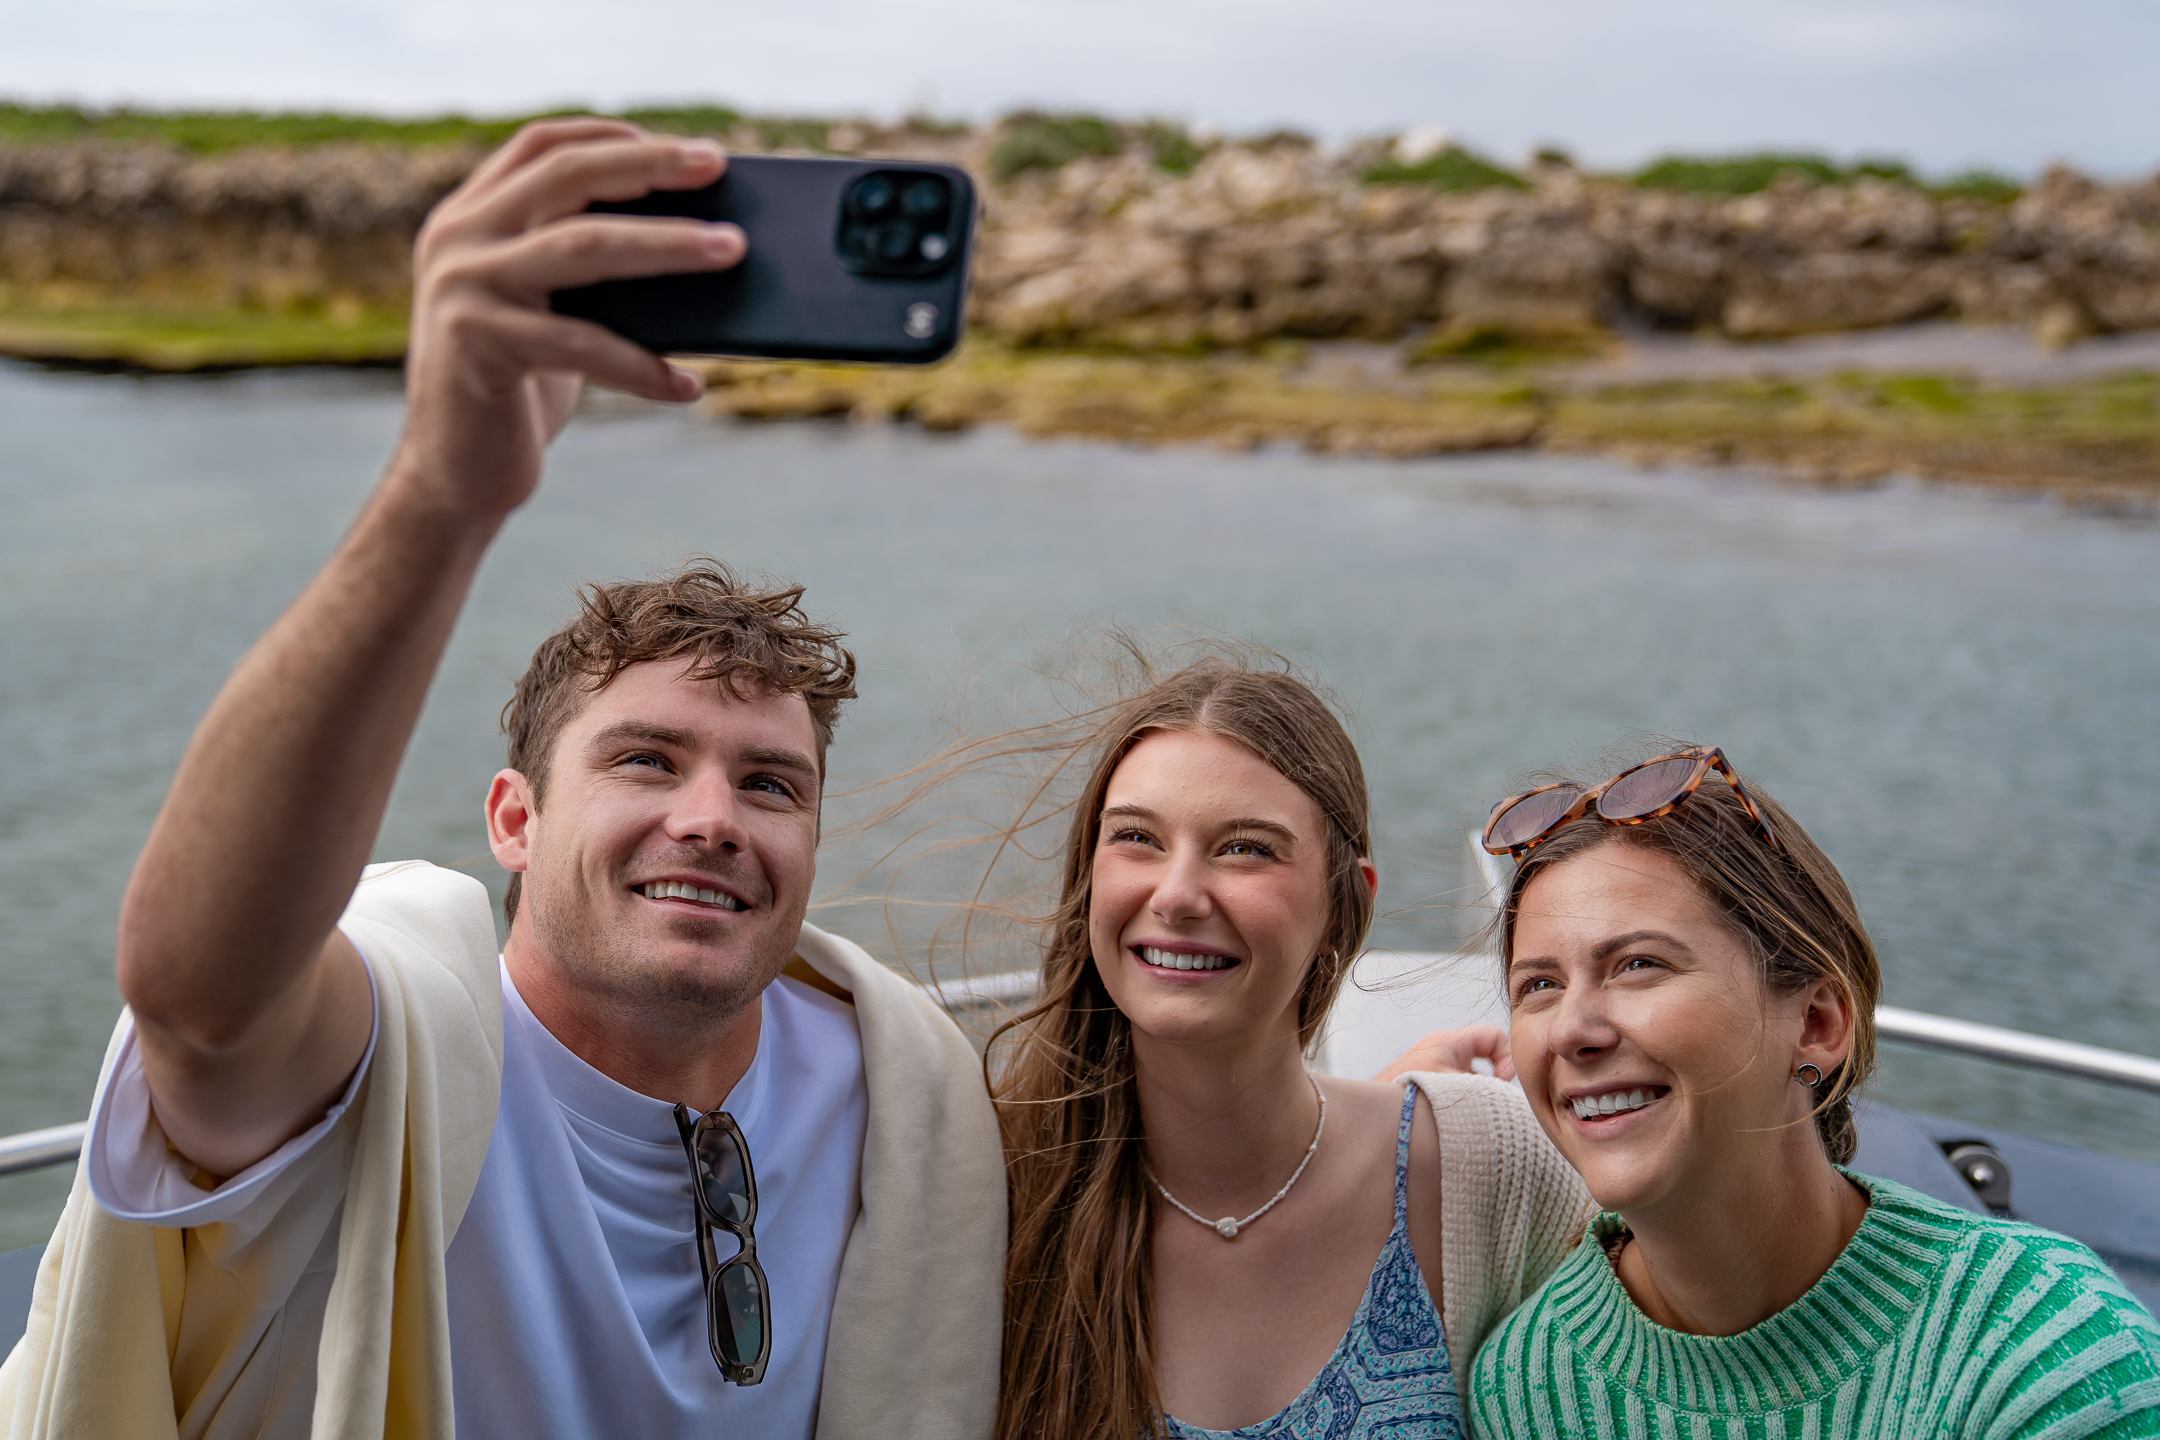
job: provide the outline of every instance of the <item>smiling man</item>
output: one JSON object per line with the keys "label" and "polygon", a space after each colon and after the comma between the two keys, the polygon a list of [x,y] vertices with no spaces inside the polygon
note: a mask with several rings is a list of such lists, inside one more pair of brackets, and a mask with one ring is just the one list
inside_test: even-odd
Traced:
{"label": "smiling man", "polygon": [[995,1400],[1006,1214],[999,1136],[972,1049],[941,1011],[855,946],[807,925],[827,751],[856,663],[789,587],[761,593],[716,564],[588,591],[574,620],[542,644],[504,713],[510,760],[485,793],[489,842],[512,880],[503,946],[478,881],[422,864],[366,865],[428,685],[488,544],[538,482],[543,454],[587,378],[662,401],[694,398],[698,380],[596,327],[548,313],[549,291],[601,278],[729,267],[746,248],[733,226],[585,214],[590,201],[710,183],[725,164],[719,151],[585,118],[529,126],[435,210],[418,241],[406,429],[381,485],[324,569],[239,666],[199,728],[129,884],[116,961],[129,1008],[106,1059],[78,1183],[41,1268],[28,1332],[0,1374],[0,1423],[11,1437],[544,1436],[987,1436]]}

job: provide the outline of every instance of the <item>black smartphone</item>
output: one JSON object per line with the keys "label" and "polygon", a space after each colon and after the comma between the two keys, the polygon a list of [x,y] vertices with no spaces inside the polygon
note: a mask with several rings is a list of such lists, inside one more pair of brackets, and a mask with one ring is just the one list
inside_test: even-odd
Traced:
{"label": "black smartphone", "polygon": [[656,191],[634,201],[595,203],[592,211],[733,221],[745,230],[749,248],[743,263],[726,271],[617,280],[552,292],[553,311],[594,321],[656,352],[921,364],[943,358],[960,339],[977,200],[967,172],[945,165],[846,159],[734,156],[720,180],[699,190]]}

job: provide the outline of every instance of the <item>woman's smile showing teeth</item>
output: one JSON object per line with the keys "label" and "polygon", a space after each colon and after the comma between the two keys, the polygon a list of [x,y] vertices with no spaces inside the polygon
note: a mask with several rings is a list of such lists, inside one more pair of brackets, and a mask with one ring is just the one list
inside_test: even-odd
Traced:
{"label": "woman's smile showing teeth", "polygon": [[745,903],[726,892],[703,888],[679,881],[654,881],[634,887],[638,892],[651,899],[680,899],[733,911],[747,910]]}
{"label": "woman's smile showing teeth", "polygon": [[1572,1098],[1568,1103],[1579,1120],[1592,1121],[1645,1108],[1670,1093],[1667,1086],[1641,1086],[1630,1088],[1619,1088]]}
{"label": "woman's smile showing teeth", "polygon": [[1201,952],[1179,952],[1143,945],[1135,945],[1133,951],[1143,964],[1160,969],[1184,971],[1200,970],[1209,971],[1228,968],[1238,963],[1234,958],[1221,954]]}

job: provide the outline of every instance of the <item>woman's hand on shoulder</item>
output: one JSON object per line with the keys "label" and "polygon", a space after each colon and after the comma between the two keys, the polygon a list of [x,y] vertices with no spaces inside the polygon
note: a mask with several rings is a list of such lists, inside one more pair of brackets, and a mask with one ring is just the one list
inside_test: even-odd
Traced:
{"label": "woman's hand on shoulder", "polygon": [[1477,1073],[1474,1061],[1481,1058],[1489,1062],[1492,1074],[1505,1081],[1515,1078],[1508,1033],[1495,1025],[1476,1025],[1430,1032],[1374,1079],[1389,1083],[1410,1072]]}

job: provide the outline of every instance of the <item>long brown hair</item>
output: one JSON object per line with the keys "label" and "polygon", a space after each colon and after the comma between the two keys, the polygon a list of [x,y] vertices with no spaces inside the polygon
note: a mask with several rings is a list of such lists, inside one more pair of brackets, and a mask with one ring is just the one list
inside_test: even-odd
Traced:
{"label": "long brown hair", "polygon": [[1815,1125],[1831,1161],[1848,1164],[1858,1143],[1850,1106],[1852,1093],[1872,1075],[1876,1061],[1875,1009],[1882,986],[1879,962],[1852,895],[1836,866],[1789,813],[1751,780],[1745,788],[1784,846],[1783,856],[1771,850],[1731,787],[1714,774],[1672,813],[1639,825],[1611,827],[1590,816],[1572,823],[1527,854],[1514,877],[1500,918],[1503,959],[1511,958],[1516,917],[1525,888],[1542,871],[1607,844],[1624,845],[1665,855],[1689,876],[1712,909],[1749,948],[1766,992],[1788,996],[1826,978],[1843,991],[1853,1015],[1853,1043],[1845,1060],[1815,1087]]}
{"label": "long brown hair", "polygon": [[1142,1172],[1142,1136],[1128,1020],[1112,1003],[1094,964],[1089,936],[1092,865],[1105,795],[1117,766],[1145,735],[1167,731],[1216,734],[1245,746],[1313,798],[1324,820],[1331,915],[1325,938],[1297,996],[1298,1041],[1311,1046],[1373,919],[1373,897],[1358,864],[1371,850],[1368,794],[1359,757],[1343,725],[1314,691],[1284,668],[1264,669],[1249,660],[1212,659],[1164,676],[1110,711],[1086,743],[1096,758],[1070,819],[1057,906],[1045,924],[1040,1002],[997,1032],[985,1063],[1005,1136],[1011,1221],[997,1436],[1002,1440],[1125,1440],[1162,1433],[1150,1321],[1150,1198]]}

